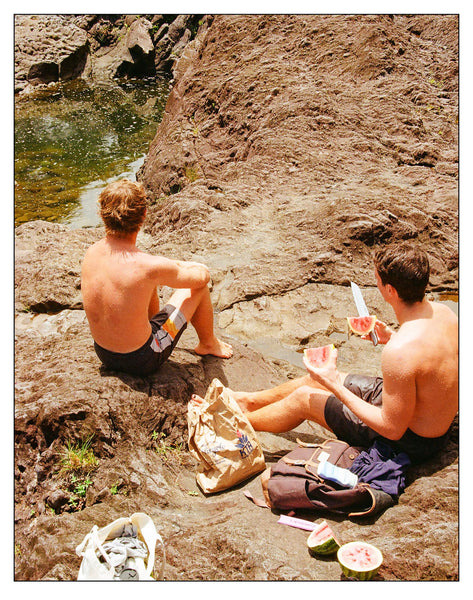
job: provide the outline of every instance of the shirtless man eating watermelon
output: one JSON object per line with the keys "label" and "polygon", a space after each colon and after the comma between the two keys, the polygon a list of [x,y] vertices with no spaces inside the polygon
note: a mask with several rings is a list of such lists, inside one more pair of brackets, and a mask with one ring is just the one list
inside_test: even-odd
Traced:
{"label": "shirtless man eating watermelon", "polygon": [[[83,261],[81,285],[84,307],[93,338],[96,353],[104,365],[112,369],[138,375],[147,375],[156,371],[170,355],[189,321],[194,327],[200,340],[194,351],[200,355],[214,355],[225,359],[232,356],[232,347],[214,336],[213,313],[208,284],[210,277],[207,267],[201,263],[175,260],[148,254],[138,249],[136,239],[146,215],[146,194],[141,184],[124,179],[109,184],[99,196],[100,214],[105,226],[106,236],[88,249]],[[167,303],[160,309],[157,289],[160,285],[176,289]]]}
{"label": "shirtless man eating watermelon", "polygon": [[308,374],[302,378],[285,383],[273,389],[253,393],[235,392],[235,397],[256,430],[275,432],[289,431],[306,420],[315,421],[351,445],[369,447],[375,438],[385,439],[394,450],[406,452],[413,463],[425,460],[445,445],[452,422],[458,410],[458,318],[446,305],[426,300],[425,290],[429,280],[429,266],[427,254],[411,243],[404,242],[384,247],[376,252],[374,259],[377,286],[384,299],[392,306],[400,326],[396,333],[380,320],[375,323],[375,331],[381,344],[385,344],[381,358],[382,378],[340,372],[336,367],[337,352],[333,351],[326,366],[316,369],[304,358]]}

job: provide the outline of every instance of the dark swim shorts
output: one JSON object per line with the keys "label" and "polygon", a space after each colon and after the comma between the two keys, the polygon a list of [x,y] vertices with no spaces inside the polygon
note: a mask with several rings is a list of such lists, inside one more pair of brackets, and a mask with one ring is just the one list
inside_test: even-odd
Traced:
{"label": "dark swim shorts", "polygon": [[[398,440],[390,440],[382,436],[366,425],[349,409],[337,398],[332,393],[327,400],[324,414],[326,423],[336,436],[353,446],[370,447],[374,439],[378,439],[389,445],[394,451],[407,453],[412,463],[421,462],[429,458],[446,445],[450,431],[442,436],[435,438],[422,437],[407,429],[404,435]],[[375,377],[353,374],[348,374],[344,382],[344,386],[369,404],[376,406],[382,406],[382,395],[383,381],[381,377]]]}
{"label": "dark swim shorts", "polygon": [[186,318],[180,310],[170,304],[166,304],[163,309],[150,319],[152,332],[146,343],[139,349],[126,353],[113,352],[103,348],[94,342],[96,354],[105,366],[116,371],[121,371],[136,375],[147,375],[156,371],[170,355],[187,326]]}

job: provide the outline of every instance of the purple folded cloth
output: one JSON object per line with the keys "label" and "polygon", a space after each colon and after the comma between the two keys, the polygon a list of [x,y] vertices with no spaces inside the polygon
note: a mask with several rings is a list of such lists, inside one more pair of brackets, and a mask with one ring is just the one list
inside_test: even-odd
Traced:
{"label": "purple folded cloth", "polygon": [[404,491],[405,485],[405,477],[407,469],[411,462],[407,454],[403,452],[397,453],[389,446],[385,443],[379,440],[375,440],[371,447],[367,451],[362,451],[354,461],[349,470],[358,475],[359,481],[367,483],[373,488],[384,491],[392,496],[398,496]]}

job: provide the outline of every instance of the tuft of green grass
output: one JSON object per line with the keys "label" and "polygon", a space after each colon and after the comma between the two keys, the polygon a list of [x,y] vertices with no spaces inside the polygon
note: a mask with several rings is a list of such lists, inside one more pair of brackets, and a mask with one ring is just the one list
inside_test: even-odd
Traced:
{"label": "tuft of green grass", "polygon": [[198,169],[194,166],[190,166],[185,169],[185,175],[186,177],[191,183],[199,179],[199,173]]}
{"label": "tuft of green grass", "polygon": [[73,443],[68,441],[61,458],[61,473],[89,473],[98,466],[98,461],[91,447],[93,436],[92,435],[78,443]]}
{"label": "tuft of green grass", "polygon": [[162,432],[157,432],[153,430],[151,437],[153,441],[153,446],[155,451],[162,457],[167,458],[170,456],[175,456],[179,458],[184,449],[182,444],[171,445],[166,442],[166,435]]}
{"label": "tuft of green grass", "polygon": [[80,498],[85,497],[88,487],[92,484],[92,480],[87,477],[83,479],[72,474],[71,477],[71,483],[73,487],[73,493]]}

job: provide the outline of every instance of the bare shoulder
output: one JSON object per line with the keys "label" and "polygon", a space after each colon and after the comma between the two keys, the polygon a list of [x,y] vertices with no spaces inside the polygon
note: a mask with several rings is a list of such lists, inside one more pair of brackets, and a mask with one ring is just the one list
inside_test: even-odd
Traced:
{"label": "bare shoulder", "polygon": [[394,336],[390,339],[383,352],[383,359],[390,362],[402,364],[408,361],[413,365],[427,362],[429,357],[433,359],[448,352],[453,352],[457,344],[458,328],[458,319],[455,313],[442,303],[429,302],[430,310],[422,316],[403,323]]}
{"label": "bare shoulder", "polygon": [[385,346],[382,353],[382,360],[383,372],[390,366],[397,372],[406,370],[409,371],[414,362],[413,360],[418,351],[418,337],[414,332],[403,330],[401,329],[394,334]]}
{"label": "bare shoulder", "polygon": [[434,313],[434,317],[446,322],[453,324],[458,324],[458,318],[454,311],[444,304],[437,302],[430,302]]}
{"label": "bare shoulder", "polygon": [[171,259],[158,255],[153,255],[142,251],[136,252],[135,260],[144,268],[149,271],[149,273],[156,276],[173,266],[176,262]]}
{"label": "bare shoulder", "polygon": [[103,240],[99,240],[87,248],[83,258],[82,264],[83,268],[91,265],[96,262],[98,258],[103,252],[104,243]]}
{"label": "bare shoulder", "polygon": [[402,324],[388,342],[383,350],[382,357],[383,365],[391,364],[396,371],[403,369],[409,370],[410,366],[414,367],[418,358],[422,356],[423,351],[423,347],[428,337],[428,331],[429,327],[424,319],[416,319]]}
{"label": "bare shoulder", "polygon": [[104,240],[102,239],[98,241],[89,246],[86,251],[85,256],[91,255],[100,250],[100,249],[104,244]]}

